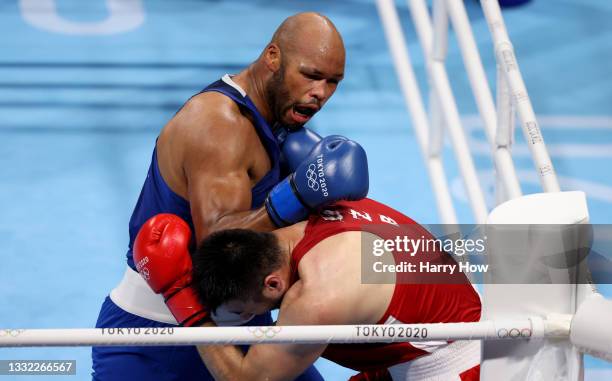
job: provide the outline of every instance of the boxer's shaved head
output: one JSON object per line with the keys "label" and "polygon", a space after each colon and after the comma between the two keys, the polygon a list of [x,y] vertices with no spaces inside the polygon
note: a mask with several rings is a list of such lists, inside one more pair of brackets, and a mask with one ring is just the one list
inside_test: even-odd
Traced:
{"label": "boxer's shaved head", "polygon": [[294,15],[284,20],[274,33],[270,42],[266,47],[260,59],[272,74],[266,85],[266,98],[274,120],[288,127],[300,127],[310,119],[325,103],[335,91],[338,84],[344,77],[345,55],[344,43],[340,34],[332,22],[325,16],[311,11]]}
{"label": "boxer's shaved head", "polygon": [[342,39],[338,31],[332,22],[325,16],[318,13],[310,12],[306,12],[297,14],[288,18],[278,27],[273,36],[271,42],[277,44],[283,53],[290,56],[294,54],[322,54],[326,55],[331,54],[344,60],[345,49]]}

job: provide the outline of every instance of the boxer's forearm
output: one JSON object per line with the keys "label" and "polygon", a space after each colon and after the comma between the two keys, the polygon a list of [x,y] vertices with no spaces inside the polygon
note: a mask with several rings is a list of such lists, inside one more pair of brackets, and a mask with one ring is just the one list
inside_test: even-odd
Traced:
{"label": "boxer's forearm", "polygon": [[225,346],[217,345],[215,346],[198,346],[197,348],[201,358],[205,363],[207,368],[211,373],[216,381],[232,381],[236,380],[247,381],[251,379],[243,372],[244,356],[241,350],[235,346]]}
{"label": "boxer's forearm", "polygon": [[248,210],[251,202],[250,198],[235,205],[224,205],[222,201],[217,200],[202,208],[197,208],[192,204],[192,214],[196,238],[196,242],[200,243],[205,238],[213,232],[228,229],[247,229],[264,232],[272,231],[276,229],[264,207],[253,210]]}
{"label": "boxer's forearm", "polygon": [[[308,366],[312,364],[325,348],[325,344],[321,346],[313,345],[282,345],[258,344],[250,347],[246,355],[239,347],[230,345],[196,346],[201,358],[216,381],[279,381],[297,378]],[[214,323],[206,323],[205,326],[215,326]]]}
{"label": "boxer's forearm", "polygon": [[262,207],[255,210],[240,212],[236,212],[225,215],[218,219],[208,230],[208,234],[209,234],[215,231],[234,228],[248,229],[258,231],[271,231],[277,229],[271,221],[265,208]]}

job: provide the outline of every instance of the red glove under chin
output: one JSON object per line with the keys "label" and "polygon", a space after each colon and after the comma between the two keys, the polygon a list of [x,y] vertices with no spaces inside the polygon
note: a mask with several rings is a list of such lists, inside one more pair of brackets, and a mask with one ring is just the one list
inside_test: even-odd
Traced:
{"label": "red glove under chin", "polygon": [[191,230],[187,223],[177,216],[172,214],[159,214],[152,217],[143,224],[134,242],[133,255],[137,270],[155,293],[163,295],[166,304],[178,323],[183,326],[192,326],[201,324],[210,317],[201,304],[191,285],[192,277],[192,263],[189,248],[191,237]]}

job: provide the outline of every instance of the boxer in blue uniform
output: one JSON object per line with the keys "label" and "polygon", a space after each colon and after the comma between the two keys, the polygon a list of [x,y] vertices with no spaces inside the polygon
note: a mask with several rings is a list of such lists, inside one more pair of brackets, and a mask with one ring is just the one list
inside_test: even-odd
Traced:
{"label": "boxer in blue uniform", "polygon": [[[367,194],[367,164],[363,150],[355,143],[340,137],[322,138],[302,127],[325,104],[343,78],[345,54],[341,36],[328,18],[315,13],[301,13],[285,20],[257,60],[236,76],[226,75],[191,98],[162,130],[156,142],[150,167],[129,225],[130,241],[127,254],[128,266],[123,279],[102,304],[96,327],[149,327],[160,332],[178,324],[189,326],[198,324],[207,314],[198,306],[190,306],[189,273],[172,285],[172,292],[149,278],[148,267],[155,263],[135,263],[133,258],[134,242],[145,221],[161,213],[172,213],[187,221],[192,233],[192,245],[214,231],[233,227],[267,231],[303,220],[308,212],[340,199],[359,199]],[[93,347],[93,380],[213,380],[192,346],[170,347]],[[239,316],[217,311],[212,317],[218,324],[268,325],[272,322],[269,314],[258,316],[246,322]],[[315,368],[309,368],[299,380],[322,380]],[[310,169],[313,164],[324,177],[315,184]],[[281,155],[289,175],[282,181]],[[155,237],[158,226],[145,233]],[[318,157],[309,156],[312,150]]]}

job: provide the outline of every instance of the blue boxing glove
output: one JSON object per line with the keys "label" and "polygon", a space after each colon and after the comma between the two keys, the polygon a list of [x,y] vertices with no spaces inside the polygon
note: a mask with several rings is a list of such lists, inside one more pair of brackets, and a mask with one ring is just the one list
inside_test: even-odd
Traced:
{"label": "blue boxing glove", "polygon": [[366,153],[359,144],[342,136],[333,135],[322,139],[319,143],[315,145],[306,159],[296,168],[295,172],[274,187],[267,197],[265,204],[266,209],[273,223],[279,227],[289,225],[305,219],[310,212],[340,200],[358,200],[363,198],[368,194],[369,179]]}
{"label": "blue boxing glove", "polygon": [[320,142],[322,138],[317,133],[305,127],[293,132],[289,132],[281,145],[281,167],[284,171],[284,173],[293,173],[299,165],[307,158],[316,144]]}

